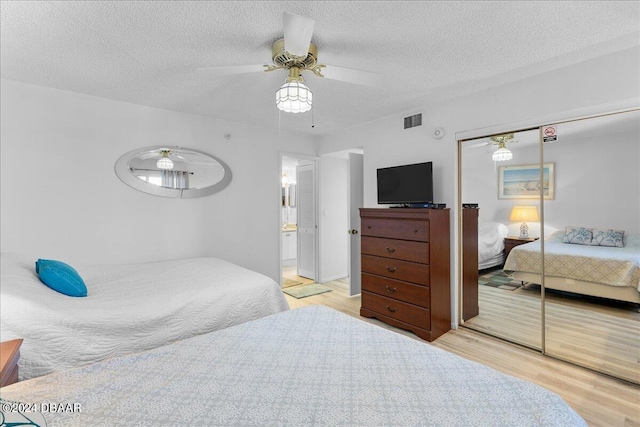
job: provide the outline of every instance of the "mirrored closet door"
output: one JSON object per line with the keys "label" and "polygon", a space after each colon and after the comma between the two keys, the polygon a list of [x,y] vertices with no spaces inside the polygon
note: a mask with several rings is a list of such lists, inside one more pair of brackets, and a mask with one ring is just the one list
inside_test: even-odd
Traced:
{"label": "mirrored closet door", "polygon": [[509,276],[503,269],[505,260],[513,248],[519,245],[537,240],[540,236],[539,215],[540,209],[538,173],[540,161],[539,132],[537,128],[464,141],[460,145],[461,177],[460,199],[465,207],[462,211],[463,220],[462,237],[464,271],[463,276],[463,325],[535,349],[542,349],[541,334],[541,301],[539,293],[526,292],[524,283]]}
{"label": "mirrored closet door", "polygon": [[[545,354],[629,381],[640,384],[640,160],[640,110],[635,110],[546,125],[532,129],[460,142],[461,258],[461,325],[539,350]],[[502,260],[492,257],[502,246]]]}
{"label": "mirrored closet door", "polygon": [[638,310],[640,302],[640,240],[640,111],[637,110],[556,124],[557,140],[543,144],[544,161],[556,164],[555,199],[544,203],[544,220],[546,235],[544,273],[545,295],[545,350],[547,354],[592,369],[640,384],[640,314]]}

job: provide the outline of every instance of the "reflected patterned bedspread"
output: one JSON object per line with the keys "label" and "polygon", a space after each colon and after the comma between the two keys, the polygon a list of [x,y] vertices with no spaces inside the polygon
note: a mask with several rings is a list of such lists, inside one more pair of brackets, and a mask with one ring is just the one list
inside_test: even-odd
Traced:
{"label": "reflected patterned bedspread", "polygon": [[82,412],[46,414],[48,426],[190,425],[195,426],[314,426],[397,426],[420,425],[456,426],[586,426],[585,422],[557,395],[541,387],[457,356],[427,344],[364,322],[326,307],[312,306],[284,312],[138,354],[114,359],[12,385],[2,390],[2,398],[22,402],[81,403]]}
{"label": "reflected patterned bedspread", "polygon": [[[545,242],[545,275],[615,286],[621,286],[634,287],[640,291],[640,235],[625,236],[625,247],[610,247],[569,244],[561,242],[564,231],[559,231],[551,235]],[[540,240],[515,247],[510,253],[505,263],[504,270],[508,272],[520,271],[530,273],[541,274]]]}

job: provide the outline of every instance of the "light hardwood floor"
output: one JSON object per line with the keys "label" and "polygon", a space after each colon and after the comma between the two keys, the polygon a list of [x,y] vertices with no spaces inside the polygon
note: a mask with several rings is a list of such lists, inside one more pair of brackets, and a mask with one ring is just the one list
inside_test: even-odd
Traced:
{"label": "light hardwood floor", "polygon": [[[640,427],[640,387],[549,357],[544,356],[532,350],[465,328],[461,328],[447,333],[430,344],[471,360],[484,364],[502,372],[533,382],[558,394],[592,426],[615,427]],[[374,319],[367,319],[359,316],[360,296],[348,297],[348,283],[342,280],[324,283],[334,291],[300,299],[284,295],[292,309],[310,305],[325,305],[352,316],[422,341],[411,333],[387,325]]]}
{"label": "light hardwood floor", "polygon": [[[545,309],[546,353],[565,360],[573,361],[577,364],[640,384],[640,315],[635,304],[619,303],[571,294],[547,291]],[[539,285],[531,284],[513,291],[484,286],[479,286],[479,300],[480,314],[464,323],[468,327],[522,344],[540,348],[541,336],[541,305]]]}
{"label": "light hardwood floor", "polygon": [[293,266],[287,266],[283,267],[282,274],[283,278],[285,278],[299,282],[302,284],[309,284],[314,283],[315,280],[300,276],[296,275],[297,269],[295,265]]}

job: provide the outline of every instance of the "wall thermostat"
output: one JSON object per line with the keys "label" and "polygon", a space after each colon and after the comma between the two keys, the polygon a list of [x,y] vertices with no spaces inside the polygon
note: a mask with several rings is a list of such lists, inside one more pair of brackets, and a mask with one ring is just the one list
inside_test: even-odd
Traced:
{"label": "wall thermostat", "polygon": [[433,137],[436,139],[441,139],[444,135],[445,132],[443,128],[435,128],[432,133]]}

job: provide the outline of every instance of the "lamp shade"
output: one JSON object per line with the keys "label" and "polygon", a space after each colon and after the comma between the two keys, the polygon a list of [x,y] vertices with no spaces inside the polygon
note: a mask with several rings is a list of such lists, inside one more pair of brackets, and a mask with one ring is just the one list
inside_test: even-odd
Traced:
{"label": "lamp shade", "polygon": [[174,166],[173,161],[168,158],[169,157],[163,157],[158,160],[156,166],[160,169],[166,170],[173,169]]}
{"label": "lamp shade", "polygon": [[295,81],[288,81],[276,91],[276,102],[277,108],[285,112],[292,113],[302,113],[311,110],[312,106],[312,92],[303,82],[294,80]]}
{"label": "lamp shade", "polygon": [[512,152],[506,148],[506,147],[503,141],[499,143],[499,147],[492,155],[492,160],[496,162],[499,161],[503,161],[510,160],[514,157],[513,156]]}
{"label": "lamp shade", "polygon": [[514,206],[511,211],[510,220],[520,222],[535,222],[539,221],[539,216],[538,211],[536,206]]}

